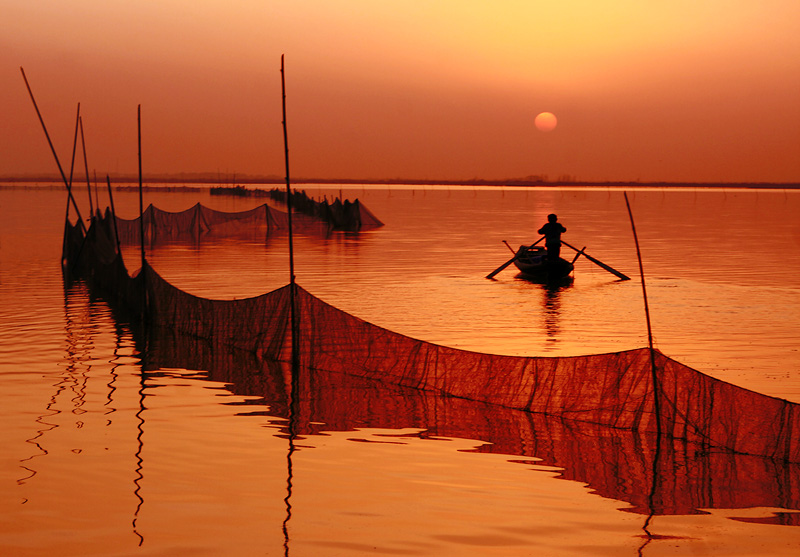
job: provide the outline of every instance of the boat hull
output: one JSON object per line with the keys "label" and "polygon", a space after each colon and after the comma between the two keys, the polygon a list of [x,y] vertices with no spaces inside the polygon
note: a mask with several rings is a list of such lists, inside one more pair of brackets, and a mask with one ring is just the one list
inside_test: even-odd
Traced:
{"label": "boat hull", "polygon": [[574,268],[572,263],[560,257],[555,261],[550,261],[547,257],[545,248],[524,246],[520,246],[515,259],[514,264],[524,277],[528,279],[543,282],[553,282],[562,281],[568,279]]}

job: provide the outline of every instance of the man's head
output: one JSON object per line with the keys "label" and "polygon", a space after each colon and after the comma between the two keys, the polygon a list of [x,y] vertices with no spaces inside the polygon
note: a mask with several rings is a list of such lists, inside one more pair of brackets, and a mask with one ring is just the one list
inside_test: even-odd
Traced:
{"label": "man's head", "polygon": [[548,218],[548,222],[553,223],[557,222],[557,215],[555,214],[549,214],[547,218]]}

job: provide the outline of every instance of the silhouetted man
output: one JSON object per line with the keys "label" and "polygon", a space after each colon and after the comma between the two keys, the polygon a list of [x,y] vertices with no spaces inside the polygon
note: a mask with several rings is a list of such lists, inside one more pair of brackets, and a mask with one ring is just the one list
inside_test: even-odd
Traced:
{"label": "silhouetted man", "polygon": [[547,257],[549,261],[553,262],[557,261],[560,255],[561,239],[561,234],[567,231],[561,223],[557,222],[557,215],[553,214],[549,214],[547,223],[537,231],[545,236],[545,244],[547,251]]}

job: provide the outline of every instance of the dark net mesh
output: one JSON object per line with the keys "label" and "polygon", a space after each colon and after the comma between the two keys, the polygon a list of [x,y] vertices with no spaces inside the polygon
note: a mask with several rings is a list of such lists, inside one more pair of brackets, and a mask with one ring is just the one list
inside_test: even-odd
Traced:
{"label": "dark net mesh", "polygon": [[[143,213],[145,244],[169,242],[196,242],[218,238],[238,238],[252,240],[264,239],[275,232],[288,230],[288,213],[265,204],[243,212],[225,212],[213,210],[198,203],[189,209],[179,212],[168,212],[149,205]],[[384,226],[359,200],[342,202],[338,199],[333,203],[312,201],[308,199],[305,205],[307,212],[293,212],[293,227],[304,232],[325,232],[330,229],[354,231]],[[141,235],[140,218],[131,219],[116,218],[117,233],[122,244],[139,244]]]}
{"label": "dark net mesh", "polygon": [[[265,204],[247,211],[232,213],[218,211],[205,207],[199,203],[191,208],[181,212],[168,212],[149,205],[143,213],[145,243],[176,241],[197,241],[225,237],[246,237],[250,239],[264,238],[277,230],[287,228],[287,214]],[[140,217],[135,219],[116,218],[116,225],[121,244],[139,244],[141,235]]]}
{"label": "dark net mesh", "polygon": [[656,432],[655,395],[659,396],[661,430],[667,435],[703,445],[800,463],[800,405],[754,392],[713,378],[656,352],[658,388],[654,391],[649,349],[645,348],[606,354],[570,357],[516,357],[475,353],[431,344],[382,329],[328,305],[304,290],[299,289],[301,363],[311,369],[346,373],[462,398],[618,428]]}
{"label": "dark net mesh", "polygon": [[[297,286],[296,291],[300,369],[318,382],[346,376],[520,411],[646,435],[656,432],[659,425],[663,434],[695,448],[680,448],[681,455],[715,449],[765,457],[779,461],[800,462],[800,405],[762,395],[707,376],[656,352],[657,383],[654,387],[648,348],[605,354],[570,357],[516,357],[476,353],[431,344],[383,329],[343,312]],[[145,272],[131,279],[116,254],[110,217],[95,221],[84,239],[79,229],[68,227],[65,235],[66,265],[113,300],[146,317],[148,327],[204,343],[222,354],[242,353],[280,372],[288,390],[293,380],[287,364],[291,359],[290,286],[250,299],[224,301],[199,298],[173,287],[146,264]],[[198,220],[184,212],[177,217],[195,226]],[[655,414],[657,396],[660,415]],[[202,222],[209,224],[208,213]]]}
{"label": "dark net mesh", "polygon": [[[343,201],[337,197],[333,202],[329,202],[326,198],[322,200],[316,200],[308,196],[305,191],[296,191],[292,191],[292,206],[295,211],[320,219],[330,224],[334,230],[355,231],[380,227],[384,224],[357,199],[352,202],[348,200]],[[288,194],[284,189],[273,189],[268,192],[270,197],[284,204],[287,204]]]}
{"label": "dark net mesh", "polygon": [[665,514],[698,513],[710,508],[734,509],[755,507],[800,509],[800,464],[712,449],[678,439],[662,438],[660,452],[656,453],[656,439],[654,433],[610,427],[464,399],[346,373],[316,371],[301,366],[296,383],[299,402],[292,411],[288,363],[260,359],[253,353],[219,344],[212,339],[199,339],[159,326],[148,334],[145,371],[175,368],[207,371],[209,379],[226,383],[233,393],[248,397],[260,397],[264,416],[271,416],[286,436],[292,435],[287,424],[293,420],[296,435],[306,436],[329,431],[350,431],[367,428],[395,431],[383,435],[385,442],[402,442],[403,435],[482,440],[475,451],[510,455],[526,464],[553,467],[560,478],[583,482],[601,496],[630,503],[629,512]]}

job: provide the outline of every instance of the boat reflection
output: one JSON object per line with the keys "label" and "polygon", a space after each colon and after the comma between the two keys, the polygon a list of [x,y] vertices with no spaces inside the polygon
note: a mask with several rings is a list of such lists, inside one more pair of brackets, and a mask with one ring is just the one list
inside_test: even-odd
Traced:
{"label": "boat reflection", "polygon": [[544,281],[538,280],[524,273],[520,273],[514,277],[520,281],[531,284],[542,292],[543,314],[543,330],[547,336],[548,344],[554,344],[558,342],[561,329],[560,323],[561,317],[561,297],[562,293],[570,289],[573,284],[573,276],[568,276],[555,281]]}
{"label": "boat reflection", "polygon": [[[541,459],[540,464],[561,468],[560,478],[586,483],[597,495],[629,503],[626,511],[647,515],[700,514],[706,509],[738,509],[754,507],[800,510],[800,465],[718,450],[708,450],[682,440],[662,438],[660,448],[654,435],[519,411],[498,406],[439,395],[339,373],[322,372],[301,368],[295,383],[297,387],[296,405],[290,404],[291,383],[288,367],[280,363],[259,361],[254,354],[236,351],[162,329],[152,329],[148,336],[145,369],[178,368],[208,371],[210,380],[228,383],[235,395],[263,397],[266,415],[281,419],[286,437],[317,435],[325,431],[349,431],[356,428],[419,429],[424,436],[476,439],[485,442],[475,451],[510,455],[514,460]],[[773,523],[796,523],[797,514],[775,514]]]}

